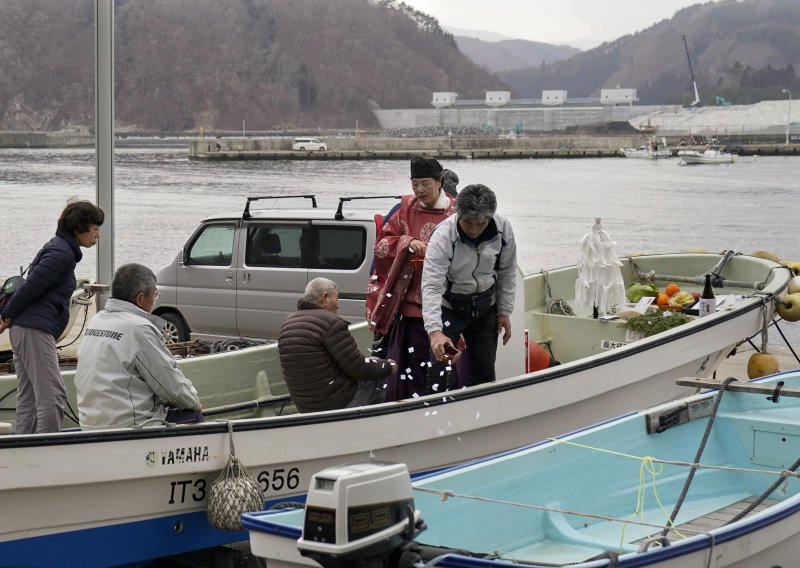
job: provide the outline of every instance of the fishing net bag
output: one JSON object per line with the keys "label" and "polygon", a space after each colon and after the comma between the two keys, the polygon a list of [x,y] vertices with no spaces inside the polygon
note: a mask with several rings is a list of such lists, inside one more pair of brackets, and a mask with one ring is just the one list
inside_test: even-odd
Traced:
{"label": "fishing net bag", "polygon": [[210,523],[215,527],[222,530],[244,530],[241,521],[241,514],[248,512],[254,512],[263,510],[264,496],[259,482],[246,468],[235,455],[232,424],[228,424],[230,451],[229,460],[217,478],[211,483],[208,494],[207,517]]}

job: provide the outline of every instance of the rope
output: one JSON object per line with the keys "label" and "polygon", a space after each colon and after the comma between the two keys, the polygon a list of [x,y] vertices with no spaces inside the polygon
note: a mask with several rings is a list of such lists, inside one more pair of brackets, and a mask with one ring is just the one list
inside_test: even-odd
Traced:
{"label": "rope", "polygon": [[[569,510],[565,509],[529,504],[505,500],[458,493],[451,490],[444,490],[422,487],[413,487],[414,491],[439,495],[441,496],[441,501],[444,502],[451,498],[463,498],[488,503],[504,505],[527,509],[565,514],[599,520],[603,520],[625,524],[648,527],[658,529],[669,529],[669,527],[663,525],[632,520],[596,514]],[[704,532],[685,529],[685,532],[695,534],[704,534]]]}
{"label": "rope", "polygon": [[784,483],[791,473],[795,473],[800,465],[800,458],[798,458],[788,470],[782,470],[780,478],[775,481],[770,487],[750,505],[738,514],[730,521],[725,524],[729,524],[739,520],[747,515],[751,512],[767,498],[783,483]]}
{"label": "rope", "polygon": [[768,353],[768,333],[769,321],[770,321],[767,308],[767,301],[764,301],[761,306],[762,323],[761,338],[761,353]]}
{"label": "rope", "polygon": [[[718,411],[726,386],[737,379],[729,377],[723,381],[715,400],[715,402],[694,461],[695,463],[699,463],[703,453]],[[669,524],[672,525],[677,515],[681,508],[698,467],[692,466],[688,475],[681,493],[669,518]],[[669,531],[669,527],[662,530],[661,536],[666,536]]]}
{"label": "rope", "polygon": [[783,471],[767,470],[747,468],[741,468],[730,466],[721,466],[701,464],[693,462],[680,461],[676,460],[666,460],[648,456],[639,456],[578,443],[554,438],[547,438],[547,440],[564,444],[601,452],[637,460],[645,460],[659,464],[693,467],[700,469],[718,470],[745,473],[752,473],[772,475],[786,475],[800,478],[800,472],[796,473],[792,472],[786,473]]}

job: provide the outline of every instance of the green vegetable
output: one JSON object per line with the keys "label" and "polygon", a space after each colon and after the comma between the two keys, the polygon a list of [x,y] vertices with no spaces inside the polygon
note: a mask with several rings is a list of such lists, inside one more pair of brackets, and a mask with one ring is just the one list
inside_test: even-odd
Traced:
{"label": "green vegetable", "polygon": [[642,297],[646,296],[657,297],[659,290],[651,283],[646,284],[634,283],[626,290],[626,296],[630,302],[637,303]]}
{"label": "green vegetable", "polygon": [[694,318],[678,312],[663,311],[656,309],[650,308],[644,314],[629,319],[626,323],[626,328],[635,332],[642,333],[646,336],[650,336],[655,334],[689,322]]}

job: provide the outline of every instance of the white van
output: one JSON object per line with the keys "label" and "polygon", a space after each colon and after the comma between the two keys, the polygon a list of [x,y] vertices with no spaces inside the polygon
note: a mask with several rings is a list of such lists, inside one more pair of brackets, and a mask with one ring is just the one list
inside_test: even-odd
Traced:
{"label": "white van", "polygon": [[243,213],[213,215],[202,221],[172,262],[157,272],[159,296],[153,313],[166,320],[165,334],[170,342],[199,338],[211,340],[234,337],[276,338],[285,317],[294,311],[307,283],[314,278],[322,276],[334,280],[339,288],[340,316],[351,322],[363,321],[365,314],[365,296],[371,270],[376,232],[374,211],[342,210],[342,202],[353,198],[341,198],[338,211],[317,208],[314,195],[302,196],[280,196],[284,198],[301,197],[312,200],[313,207],[304,209],[271,209],[250,211],[251,202],[260,199],[275,199],[275,197],[249,197]]}
{"label": "white van", "polygon": [[327,151],[327,144],[315,138],[295,138],[292,147],[294,151]]}

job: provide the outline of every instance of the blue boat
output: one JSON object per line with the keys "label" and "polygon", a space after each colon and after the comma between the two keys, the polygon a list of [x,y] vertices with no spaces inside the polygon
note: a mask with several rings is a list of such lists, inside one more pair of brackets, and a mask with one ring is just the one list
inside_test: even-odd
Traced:
{"label": "blue boat", "polygon": [[[385,565],[403,565],[399,558],[445,567],[472,568],[524,563],[530,566],[698,568],[797,567],[800,554],[800,399],[800,371],[792,371],[752,382],[684,379],[680,382],[705,387],[718,386],[716,390],[632,414],[487,459],[416,479],[409,494],[418,516],[394,519],[400,532],[392,536],[388,524],[378,536],[393,547],[377,559]],[[358,551],[354,522],[370,508],[362,502],[348,503],[360,494],[347,487],[332,518],[343,520],[346,530],[322,532],[302,510],[245,514],[253,552],[267,559],[270,568],[342,564]],[[333,495],[347,482],[347,466],[318,472],[309,490],[307,508],[318,520],[325,509],[325,491]],[[392,497],[393,485],[380,488],[377,507],[403,501]],[[364,538],[367,554],[376,557],[376,539]]]}

